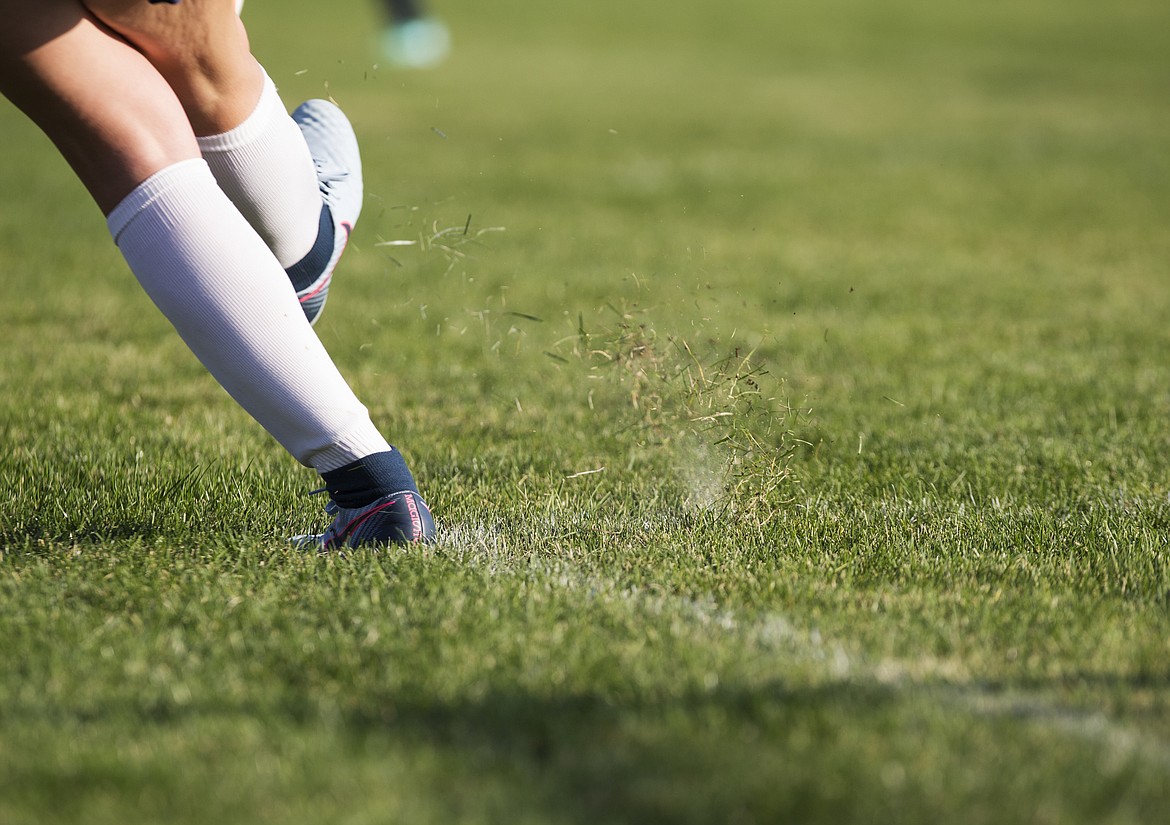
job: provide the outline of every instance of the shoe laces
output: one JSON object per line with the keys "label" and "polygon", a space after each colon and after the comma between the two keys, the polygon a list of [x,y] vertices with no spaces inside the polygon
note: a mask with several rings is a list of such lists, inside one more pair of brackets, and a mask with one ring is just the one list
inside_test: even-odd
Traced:
{"label": "shoe laces", "polygon": [[[335,515],[340,510],[340,506],[334,501],[331,498],[324,506],[325,512],[329,515]],[[309,496],[315,496],[329,492],[327,487],[322,487],[310,491],[306,494]]]}
{"label": "shoe laces", "polygon": [[335,184],[345,181],[351,173],[338,167],[324,164],[319,161],[315,161],[319,188],[326,200],[331,200],[334,194]]}

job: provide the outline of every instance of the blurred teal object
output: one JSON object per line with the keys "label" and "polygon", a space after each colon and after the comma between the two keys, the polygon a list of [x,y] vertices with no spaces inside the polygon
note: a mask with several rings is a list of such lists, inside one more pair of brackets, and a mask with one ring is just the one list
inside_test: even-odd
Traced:
{"label": "blurred teal object", "polygon": [[382,45],[383,53],[395,65],[403,68],[422,69],[434,67],[444,61],[450,51],[450,35],[444,22],[427,16],[389,24],[383,32]]}

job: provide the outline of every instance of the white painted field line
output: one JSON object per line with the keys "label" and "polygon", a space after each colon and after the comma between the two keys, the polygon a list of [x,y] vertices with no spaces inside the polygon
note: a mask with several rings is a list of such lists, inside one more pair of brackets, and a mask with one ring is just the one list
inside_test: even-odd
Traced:
{"label": "white painted field line", "polygon": [[[916,659],[883,659],[874,663],[847,651],[847,645],[825,638],[817,627],[806,627],[777,612],[749,618],[720,605],[713,599],[692,599],[656,590],[632,588],[609,579],[583,573],[571,560],[521,558],[509,553],[498,529],[482,525],[446,526],[446,544],[459,549],[470,563],[484,564],[506,574],[539,567],[557,587],[584,590],[595,596],[637,602],[640,608],[657,615],[672,615],[701,629],[734,638],[747,650],[754,649],[763,660],[772,655],[790,663],[798,662],[821,667],[828,681],[863,686],[867,684],[880,685],[906,697],[931,700],[970,715],[1014,719],[1102,747],[1113,760],[1138,759],[1170,775],[1170,742],[1110,718],[1098,711],[1088,711],[1062,704],[1038,692],[1014,688],[1000,690],[979,684],[960,661],[927,656]],[[769,671],[783,672],[783,664],[779,664]]]}

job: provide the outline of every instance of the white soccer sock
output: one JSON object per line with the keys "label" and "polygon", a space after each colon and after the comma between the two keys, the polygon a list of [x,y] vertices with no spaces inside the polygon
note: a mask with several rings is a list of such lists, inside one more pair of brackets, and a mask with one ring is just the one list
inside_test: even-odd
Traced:
{"label": "white soccer sock", "polygon": [[282,267],[288,268],[302,259],[317,239],[322,202],[313,160],[300,130],[286,110],[271,79],[265,74],[264,88],[257,106],[243,123],[227,132],[198,138],[200,149],[220,186],[270,248]]}
{"label": "white soccer sock", "polygon": [[202,363],[238,403],[302,463],[324,473],[390,447],[371,422],[367,410],[356,398],[305,318],[287,278],[274,255],[220,189],[203,159],[192,159],[167,167],[140,185],[107,216],[109,230],[140,283]]}

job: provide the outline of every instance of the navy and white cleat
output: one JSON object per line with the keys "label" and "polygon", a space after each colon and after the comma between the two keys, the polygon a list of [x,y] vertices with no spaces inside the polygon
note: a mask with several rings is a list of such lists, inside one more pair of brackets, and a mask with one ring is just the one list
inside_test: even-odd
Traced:
{"label": "navy and white cleat", "polygon": [[362,209],[363,197],[363,183],[360,150],[350,121],[337,106],[327,100],[313,99],[302,104],[292,114],[307,143],[316,168],[318,182],[325,208],[321,220],[331,220],[333,232],[333,250],[323,270],[310,282],[297,290],[297,297],[310,322],[315,323],[325,304],[331,279]]}
{"label": "navy and white cleat", "polygon": [[412,491],[404,491],[382,497],[362,508],[343,508],[331,501],[326,506],[326,512],[334,516],[333,521],[322,535],[296,536],[292,540],[298,549],[316,549],[322,552],[362,546],[394,544],[399,545],[426,543],[434,538],[436,528],[429,508],[419,495]]}

